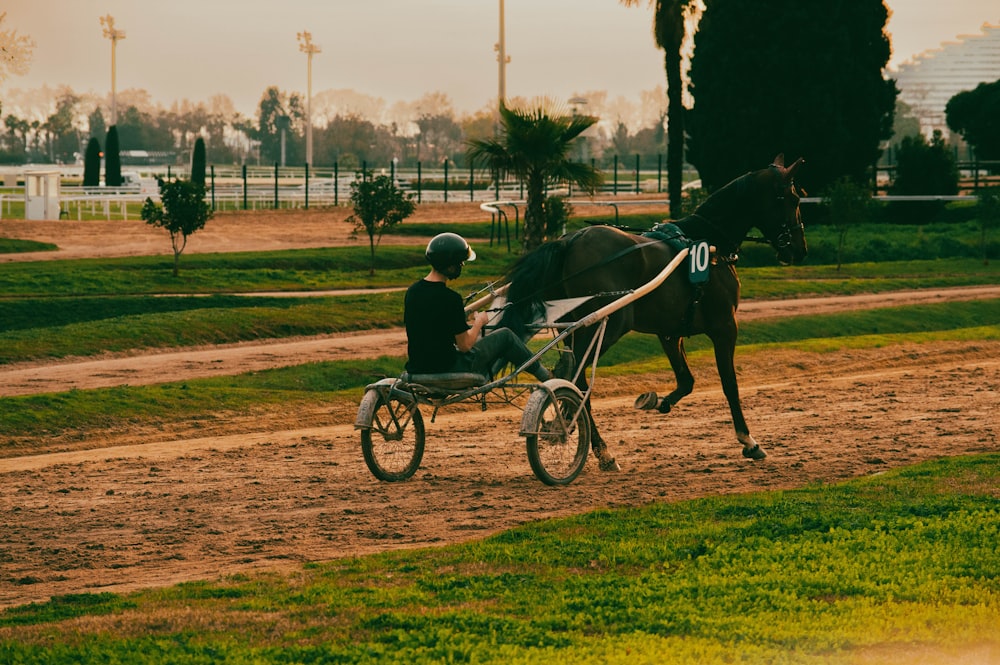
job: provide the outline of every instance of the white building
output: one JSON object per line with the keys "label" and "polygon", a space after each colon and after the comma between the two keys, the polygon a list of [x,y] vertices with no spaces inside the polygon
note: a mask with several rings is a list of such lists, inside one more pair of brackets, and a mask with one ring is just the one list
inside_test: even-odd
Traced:
{"label": "white building", "polygon": [[897,72],[891,77],[896,79],[900,100],[911,106],[920,121],[922,132],[929,138],[935,130],[941,130],[944,136],[948,138],[949,132],[945,117],[945,105],[956,93],[974,89],[979,83],[990,83],[1000,80],[1000,26],[984,22],[981,34],[957,36],[956,41],[942,43],[940,48],[929,50],[900,65]]}

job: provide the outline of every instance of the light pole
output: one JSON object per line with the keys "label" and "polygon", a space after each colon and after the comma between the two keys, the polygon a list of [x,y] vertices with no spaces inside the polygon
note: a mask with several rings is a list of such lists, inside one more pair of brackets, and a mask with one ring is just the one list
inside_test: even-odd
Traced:
{"label": "light pole", "polygon": [[306,164],[312,166],[312,134],[311,111],[312,69],[312,59],[314,54],[322,52],[320,47],[312,43],[311,33],[307,31],[297,32],[297,38],[299,42],[299,50],[307,54],[307,97],[306,120]]}
{"label": "light pole", "polygon": [[[571,106],[574,119],[587,104],[588,100],[580,96],[574,96],[569,99],[568,102]],[[577,139],[580,149],[580,159],[581,163],[585,161],[587,156],[586,137],[584,132]]]}
{"label": "light pole", "polygon": [[114,18],[109,14],[100,18],[100,24],[104,27],[103,36],[111,40],[111,125],[117,125],[116,92],[116,45],[119,40],[125,39],[125,31],[116,29],[114,23]]}
{"label": "light pole", "polygon": [[510,57],[506,55],[505,28],[504,0],[499,0],[499,37],[494,49],[498,52],[497,59],[499,64],[498,73],[498,105],[503,104],[506,98],[506,66],[510,61]]}

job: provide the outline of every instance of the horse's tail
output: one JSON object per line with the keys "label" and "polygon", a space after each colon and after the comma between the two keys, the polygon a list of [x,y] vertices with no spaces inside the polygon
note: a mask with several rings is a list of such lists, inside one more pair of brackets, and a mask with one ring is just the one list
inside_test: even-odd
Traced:
{"label": "horse's tail", "polygon": [[509,286],[506,296],[508,303],[497,326],[509,328],[522,339],[529,339],[535,333],[531,328],[532,324],[543,319],[545,315],[545,300],[564,296],[564,289],[561,277],[565,252],[568,245],[565,238],[544,244],[520,258],[506,274],[504,280]]}

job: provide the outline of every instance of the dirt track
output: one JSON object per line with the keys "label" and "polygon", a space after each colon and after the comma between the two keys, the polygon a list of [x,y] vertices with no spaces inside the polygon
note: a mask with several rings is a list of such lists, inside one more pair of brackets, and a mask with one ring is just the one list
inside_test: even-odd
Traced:
{"label": "dirt track", "polygon": [[[789,351],[736,358],[750,428],[771,456],[756,464],[741,458],[717,378],[708,360],[695,364],[696,391],[667,417],[630,408],[636,394],[665,387],[666,373],[601,383],[594,414],[623,470],[615,474],[601,473],[592,459],[581,477],[566,488],[546,488],[531,475],[513,410],[449,410],[428,426],[428,444],[423,466],[409,483],[380,484],[366,470],[352,425],[353,405],[341,405],[327,412],[285,412],[191,424],[182,430],[85,432],[64,452],[0,459],[0,513],[6,516],[0,541],[0,607],[43,600],[55,594],[128,590],[257,569],[281,569],[310,561],[395,548],[454,542],[483,536],[523,522],[596,508],[685,499],[708,494],[786,488],[865,475],[939,456],[1000,450],[996,416],[1000,402],[1000,342],[972,344],[937,343],[818,354]],[[62,362],[63,381],[85,382],[102,372]],[[288,363],[274,353],[283,343],[252,348],[262,362]],[[297,342],[330,344],[322,353],[330,355],[353,342],[340,338]],[[159,381],[186,376],[173,358],[176,373],[159,373]],[[749,301],[743,319],[755,315]],[[246,372],[245,357],[234,366]]]}

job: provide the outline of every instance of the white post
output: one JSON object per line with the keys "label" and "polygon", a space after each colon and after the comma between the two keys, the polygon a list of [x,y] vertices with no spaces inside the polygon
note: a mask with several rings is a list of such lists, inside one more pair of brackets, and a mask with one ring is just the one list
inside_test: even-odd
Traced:
{"label": "white post", "polygon": [[306,164],[311,166],[313,161],[312,152],[312,133],[311,110],[312,72],[312,59],[314,54],[322,52],[320,47],[312,43],[311,33],[307,31],[303,31],[296,34],[299,41],[299,50],[307,54],[307,97],[306,120]]}

